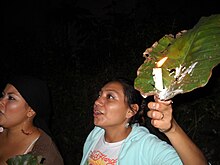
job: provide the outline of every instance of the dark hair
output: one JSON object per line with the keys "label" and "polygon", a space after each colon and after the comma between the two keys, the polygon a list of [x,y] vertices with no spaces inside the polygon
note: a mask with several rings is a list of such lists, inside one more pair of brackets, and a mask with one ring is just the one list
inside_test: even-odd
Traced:
{"label": "dark hair", "polygon": [[138,104],[139,108],[139,111],[133,116],[129,122],[130,126],[131,125],[135,123],[139,123],[139,125],[147,127],[150,132],[155,135],[161,139],[170,143],[166,136],[162,133],[158,131],[158,129],[153,126],[152,127],[151,121],[147,116],[147,111],[149,110],[147,106],[147,102],[152,101],[153,101],[152,98],[148,97],[149,98],[143,98],[140,93],[139,91],[134,88],[134,82],[130,80],[123,78],[115,78],[110,81],[108,81],[108,83],[113,82],[117,82],[121,84],[123,88],[123,90],[125,97],[125,101],[131,109],[132,111],[132,104]]}
{"label": "dark hair", "polygon": [[47,133],[51,135],[49,128],[49,124],[51,113],[52,113],[51,108],[51,103],[49,89],[47,85],[44,81],[37,78],[30,76],[26,76],[16,75],[10,78],[9,77],[8,83],[13,85],[18,91],[28,104],[36,113],[36,115],[34,119],[34,125],[42,129]]}
{"label": "dark hair", "polygon": [[134,88],[134,82],[128,79],[124,78],[115,78],[104,84],[106,84],[112,82],[117,82],[121,84],[123,88],[123,90],[125,97],[125,103],[126,101],[131,110],[133,109],[132,106],[132,104],[137,104],[139,107],[139,109],[137,113],[133,116],[129,122],[130,124],[139,123],[141,125],[145,125],[145,121],[147,108],[146,107],[146,103],[145,99],[141,96],[140,92]]}

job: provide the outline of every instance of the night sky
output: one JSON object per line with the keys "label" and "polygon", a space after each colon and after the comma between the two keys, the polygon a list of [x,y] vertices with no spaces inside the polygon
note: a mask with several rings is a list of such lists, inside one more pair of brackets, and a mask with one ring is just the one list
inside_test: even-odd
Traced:
{"label": "night sky", "polygon": [[[4,73],[3,76],[8,72],[12,73],[20,70],[21,73],[31,69],[35,71],[43,65],[48,62],[47,58],[54,58],[48,56],[48,53],[43,54],[39,51],[35,57],[32,51],[49,45],[54,47],[58,47],[67,41],[69,45],[64,48],[69,50],[64,50],[63,47],[58,50],[53,50],[62,53],[66,53],[65,57],[67,61],[58,60],[60,65],[66,65],[67,62],[77,60],[71,54],[81,51],[78,56],[82,71],[86,73],[85,67],[94,63],[96,58],[102,58],[98,52],[103,50],[91,48],[93,44],[97,47],[98,45],[102,46],[104,50],[110,50],[102,53],[105,54],[115,50],[111,46],[111,38],[113,34],[108,26],[113,26],[110,28],[120,31],[120,26],[128,22],[128,17],[132,17],[132,24],[141,24],[146,23],[148,27],[153,27],[148,31],[153,33],[155,26],[159,32],[155,38],[148,36],[139,49],[138,55],[142,53],[147,46],[151,46],[156,40],[160,39],[163,35],[171,33],[174,34],[182,30],[187,30],[192,28],[198,22],[201,17],[220,13],[220,9],[217,1],[209,0],[196,1],[184,0],[176,2],[149,0],[96,0],[78,0],[73,1],[67,0],[24,0],[20,1],[3,1],[3,49],[1,61],[1,67]],[[118,60],[114,57],[106,59],[111,61]],[[99,43],[103,37],[107,42],[105,43]],[[79,43],[87,37],[86,43]],[[144,29],[144,26],[137,29],[140,31]],[[39,60],[42,56],[46,61]],[[45,68],[38,72],[42,72],[47,69]],[[167,27],[162,26],[167,22]],[[134,32],[130,29],[131,33],[138,33]],[[138,47],[134,43],[133,47]],[[170,29],[166,29],[169,25]],[[144,45],[147,40],[147,45]],[[102,34],[97,36],[101,32]],[[47,65],[49,67],[55,67]]]}
{"label": "night sky", "polygon": [[48,23],[48,21],[59,19],[59,16],[65,17],[70,17],[71,14],[74,14],[73,10],[77,8],[85,9],[85,12],[89,12],[100,19],[108,19],[108,16],[106,12],[106,7],[110,5],[114,7],[111,9],[118,13],[128,13],[132,11],[132,10],[136,10],[136,19],[139,20],[144,19],[144,16],[150,11],[153,15],[162,14],[166,15],[167,14],[176,15],[177,21],[181,22],[183,27],[187,28],[191,28],[197,22],[200,17],[219,13],[220,10],[217,4],[217,0],[209,0],[193,1],[185,0],[173,2],[169,1],[147,0],[121,0],[117,1],[109,0],[81,0],[77,1],[63,0],[24,0],[20,1],[4,1],[2,5],[4,14],[3,17],[4,36],[4,40],[10,40],[10,38],[18,37],[22,37],[22,35],[28,35],[29,33],[37,31],[39,33],[43,33],[40,35],[45,35],[45,27]]}

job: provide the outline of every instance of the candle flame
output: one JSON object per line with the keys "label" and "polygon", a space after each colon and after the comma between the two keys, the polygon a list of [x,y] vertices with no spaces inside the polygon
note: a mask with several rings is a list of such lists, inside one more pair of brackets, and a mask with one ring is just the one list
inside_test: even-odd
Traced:
{"label": "candle flame", "polygon": [[165,57],[163,58],[159,61],[156,63],[157,68],[158,67],[161,67],[167,59],[169,57]]}

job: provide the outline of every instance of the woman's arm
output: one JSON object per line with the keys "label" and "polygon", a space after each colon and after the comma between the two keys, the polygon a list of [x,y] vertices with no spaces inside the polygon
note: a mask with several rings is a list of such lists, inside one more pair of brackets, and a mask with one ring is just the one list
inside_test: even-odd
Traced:
{"label": "woman's arm", "polygon": [[206,165],[208,164],[202,152],[193,142],[182,129],[173,118],[172,113],[172,102],[171,100],[167,101],[161,101],[156,98],[155,97],[156,102],[150,102],[148,105],[149,108],[148,115],[151,119],[151,122],[153,126],[157,128],[166,135],[182,160],[183,164],[188,165]]}

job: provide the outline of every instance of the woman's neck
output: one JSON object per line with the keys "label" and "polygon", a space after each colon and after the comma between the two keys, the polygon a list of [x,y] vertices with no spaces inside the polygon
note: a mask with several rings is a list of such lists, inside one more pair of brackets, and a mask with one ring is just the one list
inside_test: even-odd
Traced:
{"label": "woman's neck", "polygon": [[4,129],[4,132],[3,130],[2,134],[8,141],[17,141],[30,137],[38,137],[40,135],[40,131],[38,130],[39,129],[33,126],[32,129],[31,133],[27,134],[26,134],[22,131],[23,130],[18,128],[8,129]]}
{"label": "woman's neck", "polygon": [[129,128],[114,129],[105,129],[105,133],[104,138],[105,136],[105,141],[111,143],[120,141],[126,138],[127,138],[127,137],[130,133],[132,129],[131,127],[127,127]]}

